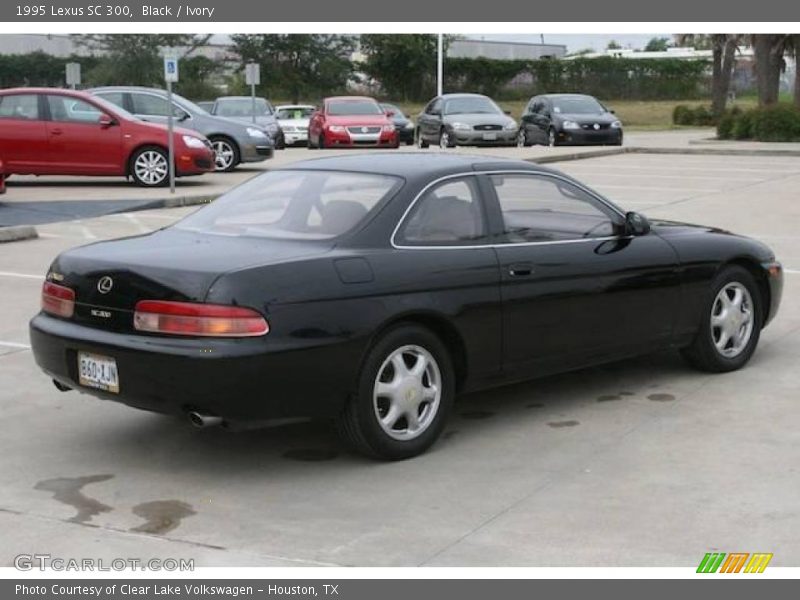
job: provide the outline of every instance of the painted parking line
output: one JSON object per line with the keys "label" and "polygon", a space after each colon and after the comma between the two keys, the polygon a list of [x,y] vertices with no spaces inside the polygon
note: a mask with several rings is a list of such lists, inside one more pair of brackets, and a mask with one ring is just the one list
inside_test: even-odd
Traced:
{"label": "painted parking line", "polygon": [[19,278],[26,279],[30,279],[41,280],[44,278],[42,275],[38,275],[22,273],[10,272],[0,271],[0,277]]}
{"label": "painted parking line", "polygon": [[13,342],[0,341],[0,347],[6,347],[10,348],[28,350],[26,349],[31,349],[31,345],[21,343]]}

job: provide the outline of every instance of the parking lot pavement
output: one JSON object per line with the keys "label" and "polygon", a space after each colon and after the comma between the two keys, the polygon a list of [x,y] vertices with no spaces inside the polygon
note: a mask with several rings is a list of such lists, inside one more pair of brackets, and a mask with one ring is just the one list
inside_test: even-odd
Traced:
{"label": "parking lot pavement", "polygon": [[795,194],[800,185],[797,159],[624,155],[555,165],[618,200],[621,206],[655,216],[720,225],[767,240],[788,268],[782,311],[764,332],[759,349],[746,369],[722,376],[692,372],[674,353],[664,353],[464,397],[458,404],[443,438],[426,456],[393,464],[372,462],[344,451],[324,422],[240,433],[193,429],[179,420],[144,413],[75,393],[58,393],[33,364],[27,345],[27,320],[37,309],[41,276],[58,250],[93,240],[132,234],[166,225],[192,208],[153,210],[40,226],[41,239],[12,244],[0,250],[0,401],[4,433],[0,440],[0,525],[3,535],[0,564],[9,565],[16,553],[46,552],[63,556],[195,558],[199,566],[322,565],[695,566],[706,551],[773,551],[773,567],[800,564],[800,513],[797,506],[800,454],[797,391],[800,386],[800,220]]}

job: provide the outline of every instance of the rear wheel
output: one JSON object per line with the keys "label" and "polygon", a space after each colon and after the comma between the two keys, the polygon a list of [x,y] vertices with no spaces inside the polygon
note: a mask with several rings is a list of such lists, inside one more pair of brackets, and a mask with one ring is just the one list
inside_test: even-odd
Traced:
{"label": "rear wheel", "polygon": [[318,138],[318,148],[320,149],[324,149],[325,147],[325,143],[324,134],[321,132]]}
{"label": "rear wheel", "polygon": [[683,356],[693,367],[710,372],[725,372],[739,369],[748,362],[755,350],[759,340],[762,323],[762,311],[760,291],[756,282],[750,272],[740,266],[731,266],[724,269],[713,282],[704,306],[699,331],[693,343],[682,351]]}
{"label": "rear wheel", "polygon": [[210,139],[215,155],[215,170],[219,172],[230,172],[240,163],[240,155],[238,146],[231,139],[224,137],[211,137]]}
{"label": "rear wheel", "polygon": [[380,338],[371,350],[366,360],[354,394],[337,422],[337,428],[344,441],[361,453],[386,460],[406,459],[420,454],[433,444],[440,435],[454,400],[455,388],[454,372],[449,354],[439,338],[427,329],[414,325],[401,325],[390,330]]}
{"label": "rear wheel", "polygon": [[146,147],[140,149],[132,156],[131,160],[130,175],[136,184],[145,187],[156,187],[166,185],[169,179],[168,160],[168,154],[164,149],[157,147]]}

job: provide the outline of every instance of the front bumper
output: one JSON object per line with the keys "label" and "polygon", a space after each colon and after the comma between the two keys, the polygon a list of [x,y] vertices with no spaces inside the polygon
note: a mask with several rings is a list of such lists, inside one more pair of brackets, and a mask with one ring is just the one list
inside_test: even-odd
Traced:
{"label": "front bumper", "polygon": [[[39,313],[30,323],[30,336],[33,355],[40,368],[54,380],[77,391],[144,410],[168,414],[182,414],[194,410],[219,416],[232,422],[305,417],[330,417],[339,413],[353,384],[353,372],[342,363],[341,357],[352,350],[338,345],[319,346],[288,350],[278,348],[269,337],[234,339],[184,338],[121,333],[92,328]],[[120,394],[84,387],[78,384],[77,355],[79,351],[110,357],[116,361],[119,377]]]}
{"label": "front bumper", "polygon": [[196,149],[188,148],[177,151],[175,159],[176,169],[176,176],[196,175],[215,171],[214,156],[212,151],[205,149]]}
{"label": "front bumper", "polygon": [[274,147],[273,145],[263,141],[245,144],[240,146],[240,160],[245,163],[254,162],[258,162],[273,158],[274,154]]}
{"label": "front bumper", "polygon": [[622,129],[614,129],[611,128],[599,131],[578,129],[574,130],[565,130],[558,133],[558,143],[566,145],[621,145],[623,138],[623,134]]}
{"label": "front bumper", "polygon": [[453,130],[451,134],[457,145],[488,146],[505,146],[516,145],[517,129],[511,131],[507,130],[479,131],[471,130]]}
{"label": "front bumper", "polygon": [[397,135],[395,129],[389,132],[383,131],[377,134],[372,134],[354,135],[347,132],[336,132],[329,130],[325,130],[325,144],[329,147],[335,146],[340,147],[393,147],[398,144]]}
{"label": "front bumper", "polygon": [[297,132],[290,132],[284,131],[284,135],[285,143],[288,146],[301,144],[305,145],[307,143],[308,137],[307,131]]}
{"label": "front bumper", "polygon": [[778,262],[762,263],[762,267],[765,271],[769,294],[769,305],[764,319],[763,326],[766,326],[775,316],[780,306],[784,282],[783,266]]}
{"label": "front bumper", "polygon": [[398,127],[396,130],[398,136],[398,140],[402,143],[410,143],[414,141],[415,132],[415,128]]}

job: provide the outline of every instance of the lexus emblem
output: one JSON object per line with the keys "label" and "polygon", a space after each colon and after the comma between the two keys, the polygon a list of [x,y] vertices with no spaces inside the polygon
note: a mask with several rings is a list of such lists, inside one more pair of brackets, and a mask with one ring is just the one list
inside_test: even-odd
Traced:
{"label": "lexus emblem", "polygon": [[595,130],[599,130],[600,129],[600,125],[596,123],[593,126],[593,127]]}
{"label": "lexus emblem", "polygon": [[368,133],[369,131],[368,127],[365,126],[361,128],[361,132],[364,133]]}
{"label": "lexus emblem", "polygon": [[97,289],[101,294],[105,294],[109,293],[112,289],[114,283],[112,278],[108,276],[102,276],[98,281],[97,285]]}

